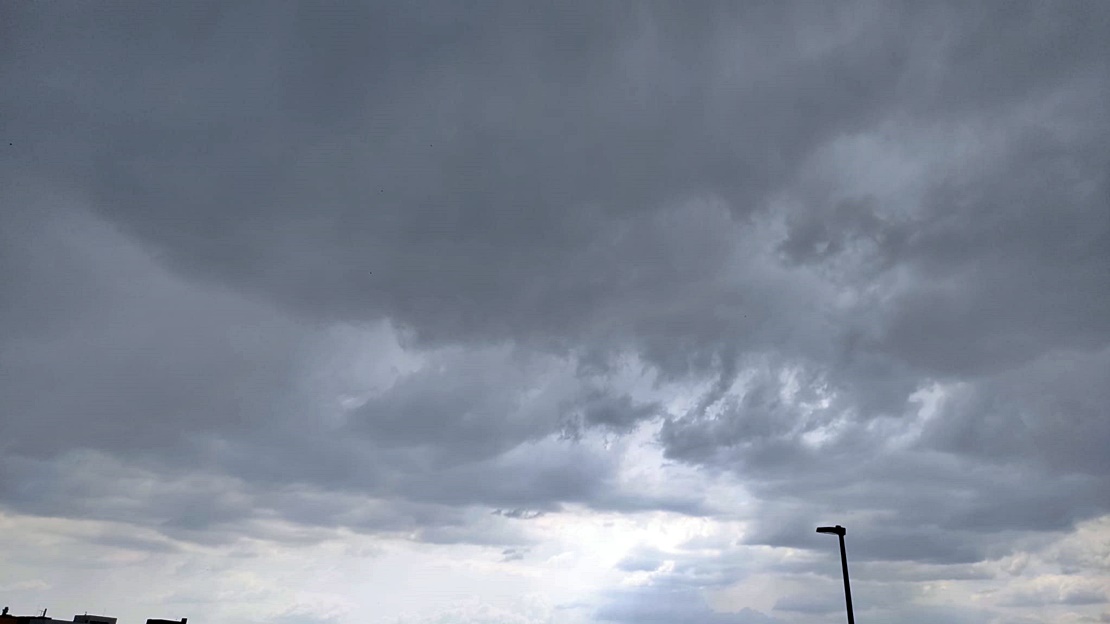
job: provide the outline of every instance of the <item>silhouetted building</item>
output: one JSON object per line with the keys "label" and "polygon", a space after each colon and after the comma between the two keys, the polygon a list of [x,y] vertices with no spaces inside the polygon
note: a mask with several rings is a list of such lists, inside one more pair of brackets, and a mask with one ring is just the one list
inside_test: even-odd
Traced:
{"label": "silhouetted building", "polygon": [[15,616],[8,613],[6,606],[0,614],[0,624],[52,624],[64,622],[70,622],[66,620],[58,620],[47,616],[44,608],[42,615],[22,616]]}
{"label": "silhouetted building", "polygon": [[145,624],[187,624],[187,618],[182,618],[181,620],[155,619],[148,619]]}
{"label": "silhouetted building", "polygon": [[75,615],[72,620],[64,620],[52,618],[46,615],[46,609],[41,615],[27,616],[18,616],[10,615],[6,606],[0,614],[0,624],[68,624],[72,623],[89,624],[116,624],[118,618],[85,614],[81,615]]}
{"label": "silhouetted building", "polygon": [[90,615],[86,613],[82,615],[74,615],[72,622],[79,624],[116,624],[117,618],[108,617],[106,616]]}
{"label": "silhouetted building", "polygon": [[0,614],[0,624],[50,624],[56,622],[63,622],[60,620],[55,620],[46,616],[46,610],[44,609],[42,615],[24,616],[16,616],[8,613],[8,609],[6,606]]}

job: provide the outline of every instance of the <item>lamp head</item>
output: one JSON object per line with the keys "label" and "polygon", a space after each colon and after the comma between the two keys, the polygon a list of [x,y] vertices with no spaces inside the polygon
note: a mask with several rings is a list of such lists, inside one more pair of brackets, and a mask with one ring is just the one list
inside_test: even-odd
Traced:
{"label": "lamp head", "polygon": [[846,529],[839,525],[837,525],[833,527],[818,527],[816,530],[817,533],[835,534],[843,537],[846,533]]}

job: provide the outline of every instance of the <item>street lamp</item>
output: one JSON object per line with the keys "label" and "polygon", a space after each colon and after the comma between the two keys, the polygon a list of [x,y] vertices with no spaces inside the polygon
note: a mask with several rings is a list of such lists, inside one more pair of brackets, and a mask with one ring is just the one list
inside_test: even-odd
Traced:
{"label": "street lamp", "polygon": [[819,533],[834,534],[838,536],[839,540],[842,569],[845,596],[847,612],[848,624],[854,624],[854,617],[851,596],[845,546],[844,537],[846,533],[846,529],[839,525],[832,527],[818,527],[815,532]]}

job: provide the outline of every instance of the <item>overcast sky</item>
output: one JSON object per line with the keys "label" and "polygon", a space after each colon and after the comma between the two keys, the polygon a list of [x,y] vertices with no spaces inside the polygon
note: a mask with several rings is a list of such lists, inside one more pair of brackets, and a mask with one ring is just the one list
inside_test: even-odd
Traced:
{"label": "overcast sky", "polygon": [[0,601],[17,613],[107,613],[126,623],[185,616],[200,624],[815,624],[844,621],[836,539],[813,533],[817,524],[844,524],[860,622],[1028,624],[1110,622],[1110,9],[1108,1],[555,3],[9,2],[0,8]]}

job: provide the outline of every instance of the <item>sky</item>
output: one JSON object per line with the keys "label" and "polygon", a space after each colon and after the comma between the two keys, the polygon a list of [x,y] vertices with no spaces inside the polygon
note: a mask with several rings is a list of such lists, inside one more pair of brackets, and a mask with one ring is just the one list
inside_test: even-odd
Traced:
{"label": "sky", "polygon": [[135,623],[154,616],[214,624],[812,624],[845,621],[837,542],[814,527],[844,524],[856,614],[864,622],[1017,624],[1110,622],[1110,16],[1110,2],[423,2],[190,2],[4,2],[0,7],[0,599],[16,613],[102,613]]}

